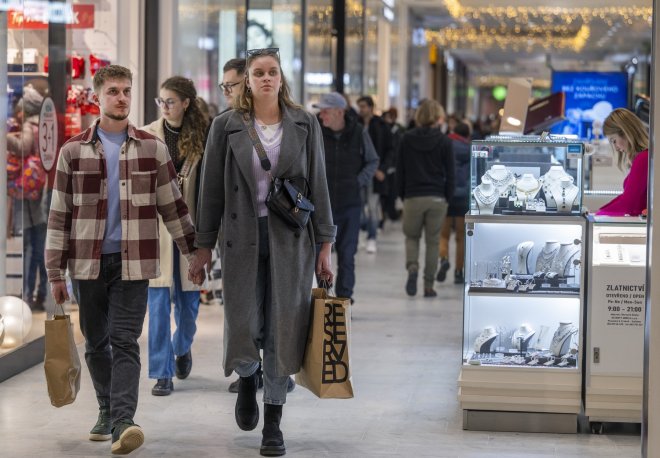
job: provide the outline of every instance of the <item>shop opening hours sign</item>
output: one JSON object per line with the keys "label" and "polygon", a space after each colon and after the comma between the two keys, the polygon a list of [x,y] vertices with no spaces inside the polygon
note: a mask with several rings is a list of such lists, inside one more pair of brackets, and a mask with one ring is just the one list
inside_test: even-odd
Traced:
{"label": "shop opening hours sign", "polygon": [[24,2],[24,7],[21,9],[12,9],[10,4],[8,10],[8,29],[47,29],[50,23],[65,23],[67,28],[76,29],[83,29],[94,28],[94,20],[95,8],[93,4],[73,4],[41,2]]}

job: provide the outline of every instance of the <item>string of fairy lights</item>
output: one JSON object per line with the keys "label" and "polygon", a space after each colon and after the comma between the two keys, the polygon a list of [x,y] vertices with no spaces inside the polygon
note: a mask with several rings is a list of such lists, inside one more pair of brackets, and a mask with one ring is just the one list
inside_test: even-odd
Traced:
{"label": "string of fairy lights", "polygon": [[460,0],[444,0],[444,4],[451,16],[457,20],[454,27],[425,31],[426,39],[440,47],[469,47],[475,49],[487,49],[495,47],[519,51],[541,48],[548,50],[555,49],[582,51],[591,36],[591,23],[599,20],[611,28],[616,24],[631,26],[638,25],[650,26],[652,19],[652,7],[627,5],[590,8],[572,8],[541,6],[537,7],[525,6],[501,6],[473,7],[463,6]]}

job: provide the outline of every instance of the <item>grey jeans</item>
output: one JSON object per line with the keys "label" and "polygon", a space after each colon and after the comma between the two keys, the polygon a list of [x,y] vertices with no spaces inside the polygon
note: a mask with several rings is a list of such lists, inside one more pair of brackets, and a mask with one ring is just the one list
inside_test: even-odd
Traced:
{"label": "grey jeans", "polygon": [[122,264],[121,253],[102,255],[101,262],[101,270],[98,278],[94,280],[72,280],[73,292],[79,305],[80,327],[86,341],[85,359],[88,366],[99,405],[103,407],[110,407],[113,424],[122,419],[133,419],[137,407],[140,371],[141,367],[138,339],[141,335],[147,306],[148,280],[126,281],[121,279]]}
{"label": "grey jeans", "polygon": [[[264,389],[263,402],[268,404],[281,405],[286,403],[287,388],[289,376],[276,376],[276,350],[273,337],[265,332],[270,328],[271,310],[271,286],[269,240],[268,235],[268,222],[267,217],[259,217],[259,257],[256,287],[256,294],[261,312],[255,319],[259,319],[260,340],[263,351],[263,369]],[[259,365],[259,361],[251,361],[238,365],[235,371],[240,377],[246,377],[255,373]]]}
{"label": "grey jeans", "polygon": [[441,230],[448,206],[445,198],[432,196],[406,198],[403,203],[403,230],[405,237],[406,259],[406,270],[419,270],[419,251],[420,239],[424,230],[426,249],[424,275],[424,287],[428,289],[433,287],[438,264],[438,249]]}

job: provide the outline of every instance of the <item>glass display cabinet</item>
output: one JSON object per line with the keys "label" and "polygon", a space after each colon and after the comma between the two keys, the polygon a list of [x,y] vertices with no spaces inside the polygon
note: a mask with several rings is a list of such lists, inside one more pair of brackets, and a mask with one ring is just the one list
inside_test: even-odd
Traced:
{"label": "glass display cabinet", "polygon": [[586,220],[582,215],[582,173],[583,143],[562,138],[542,139],[536,136],[506,137],[499,136],[472,143],[471,184],[471,207],[466,219],[466,247],[462,365],[458,383],[464,430],[577,433],[577,418],[582,406],[582,353],[585,286]]}
{"label": "glass display cabinet", "polygon": [[641,423],[642,410],[643,366],[645,311],[646,252],[647,230],[646,220],[636,217],[618,217],[590,216],[588,224],[590,247],[588,261],[588,276],[585,367],[585,415],[590,421],[592,432],[599,433],[603,431],[603,422],[622,422]]}
{"label": "glass display cabinet", "polygon": [[503,215],[519,215],[524,214],[535,215],[580,214],[582,206],[582,163],[584,152],[584,143],[562,137],[543,138],[539,136],[494,136],[484,140],[471,142],[471,174],[470,213],[482,215],[494,214]]}

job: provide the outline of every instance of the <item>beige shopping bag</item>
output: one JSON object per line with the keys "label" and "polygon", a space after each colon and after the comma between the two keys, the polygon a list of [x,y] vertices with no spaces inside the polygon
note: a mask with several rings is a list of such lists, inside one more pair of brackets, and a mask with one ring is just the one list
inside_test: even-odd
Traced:
{"label": "beige shopping bag", "polygon": [[75,344],[70,316],[65,314],[63,307],[59,305],[62,315],[55,314],[54,318],[45,322],[45,355],[44,366],[49,397],[53,406],[60,407],[74,402],[80,387],[80,377],[81,365]]}
{"label": "beige shopping bag", "polygon": [[296,383],[305,387],[320,398],[350,398],[354,396],[351,376],[349,352],[350,344],[350,299],[331,297],[324,288],[314,288],[312,292],[312,317],[305,354],[301,370],[296,376]]}

